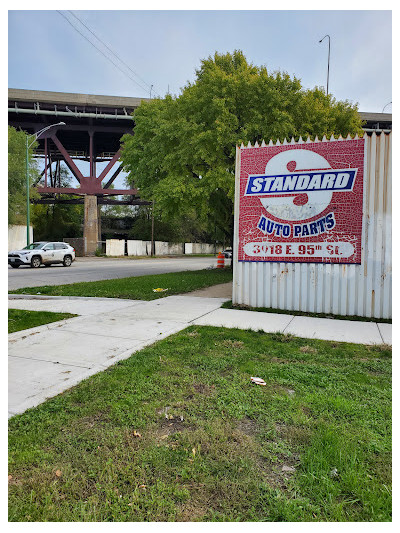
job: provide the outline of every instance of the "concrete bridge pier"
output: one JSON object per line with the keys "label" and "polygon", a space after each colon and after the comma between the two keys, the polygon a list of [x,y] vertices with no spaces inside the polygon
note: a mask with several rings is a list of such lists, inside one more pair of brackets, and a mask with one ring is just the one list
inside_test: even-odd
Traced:
{"label": "concrete bridge pier", "polygon": [[97,200],[97,196],[93,195],[84,195],[84,224],[83,233],[85,245],[85,255],[89,256],[94,254],[98,247],[99,224]]}

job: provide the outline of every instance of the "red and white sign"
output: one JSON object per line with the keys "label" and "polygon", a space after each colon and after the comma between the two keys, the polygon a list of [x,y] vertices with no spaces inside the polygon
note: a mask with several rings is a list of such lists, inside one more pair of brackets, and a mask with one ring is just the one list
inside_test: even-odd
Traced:
{"label": "red and white sign", "polygon": [[345,140],[248,148],[240,149],[238,261],[269,261],[361,264],[361,247],[363,191],[364,139]]}

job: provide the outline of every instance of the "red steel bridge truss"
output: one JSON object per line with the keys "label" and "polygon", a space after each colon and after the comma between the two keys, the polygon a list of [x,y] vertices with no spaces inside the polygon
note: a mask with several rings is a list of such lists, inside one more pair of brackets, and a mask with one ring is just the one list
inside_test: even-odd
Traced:
{"label": "red steel bridge truss", "polygon": [[[117,204],[138,205],[150,203],[139,198],[138,189],[115,189],[109,188],[123,169],[119,160],[121,149],[120,139],[125,133],[132,134],[134,123],[131,113],[140,105],[141,99],[137,98],[104,96],[9,89],[8,98],[8,109],[9,125],[33,134],[52,124],[64,122],[65,126],[57,126],[46,131],[37,139],[38,147],[35,152],[35,157],[42,160],[42,170],[37,188],[41,198],[32,201],[36,203],[83,203],[84,195],[97,196],[97,204]],[[61,161],[65,162],[76,181],[76,186],[63,187],[61,176]],[[97,170],[98,163],[106,163],[104,168]],[[109,198],[124,194],[124,199]],[[65,194],[77,196],[65,198]]]}

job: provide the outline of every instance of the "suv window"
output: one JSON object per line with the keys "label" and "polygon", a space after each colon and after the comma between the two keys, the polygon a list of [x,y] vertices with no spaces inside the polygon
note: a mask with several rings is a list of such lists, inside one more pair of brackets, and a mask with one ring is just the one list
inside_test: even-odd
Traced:
{"label": "suv window", "polygon": [[45,242],[34,242],[23,248],[21,249],[26,250],[24,249],[30,250],[43,248],[43,246],[47,243]]}
{"label": "suv window", "polygon": [[63,249],[67,249],[67,246],[65,244],[61,243],[55,243],[54,245],[56,250]]}
{"label": "suv window", "polygon": [[54,250],[54,243],[47,243],[44,247],[45,250]]}

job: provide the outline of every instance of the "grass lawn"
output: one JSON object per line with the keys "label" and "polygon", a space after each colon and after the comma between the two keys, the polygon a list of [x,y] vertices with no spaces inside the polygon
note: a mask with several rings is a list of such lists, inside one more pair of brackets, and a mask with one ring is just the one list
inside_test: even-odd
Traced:
{"label": "grass lawn", "polygon": [[[143,350],[53,399],[9,421],[9,521],[391,521],[391,349],[385,346],[373,347],[296,338],[288,336],[218,328],[193,326]],[[251,385],[250,376],[263,377],[267,386]]]}
{"label": "grass lawn", "polygon": [[[54,286],[31,287],[10,291],[14,294],[35,294],[65,296],[106,297],[145,300],[151,300],[176,294],[185,293],[222,283],[232,281],[232,271],[229,267],[224,269],[207,269],[195,271],[188,271],[117,279],[78,283]],[[164,292],[152,292],[157,288],[169,289]]]}
{"label": "grass lawn", "polygon": [[31,311],[15,309],[8,309],[8,333],[11,333],[43,325],[49,323],[77,316],[78,315],[67,313],[58,313],[43,311]]}
{"label": "grass lawn", "polygon": [[326,318],[344,320],[360,321],[369,322],[392,323],[392,319],[379,319],[371,317],[351,316],[336,315],[324,313],[314,313],[299,311],[276,309],[277,308],[254,307],[243,305],[237,304],[233,304],[231,300],[223,303],[221,307],[229,309],[234,309],[261,312],[283,314],[290,314],[296,316],[304,316],[322,318]]}

